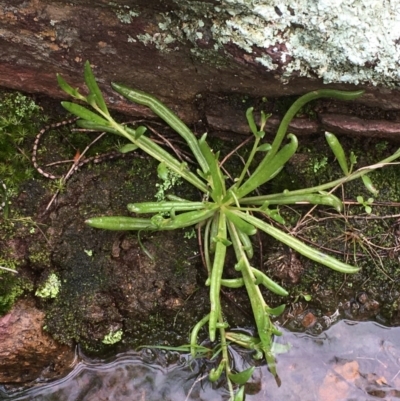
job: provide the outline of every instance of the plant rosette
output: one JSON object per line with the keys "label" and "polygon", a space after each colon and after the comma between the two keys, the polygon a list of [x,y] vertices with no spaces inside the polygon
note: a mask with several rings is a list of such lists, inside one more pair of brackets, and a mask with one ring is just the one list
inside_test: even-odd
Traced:
{"label": "plant rosette", "polygon": [[[197,340],[200,329],[207,324],[210,342],[219,340],[221,355],[218,366],[210,371],[209,380],[216,381],[224,371],[232,401],[244,400],[244,384],[251,376],[254,369],[250,368],[240,372],[233,372],[228,347],[231,342],[255,351],[255,357],[264,356],[272,374],[276,375],[275,360],[272,349],[274,336],[282,335],[270,318],[282,314],[285,305],[272,308],[266,303],[260,289],[260,285],[281,296],[287,296],[288,292],[264,273],[252,265],[253,250],[251,238],[259,229],[306,257],[339,272],[350,274],[357,273],[359,269],[341,261],[308,245],[274,225],[271,220],[285,223],[276,207],[280,205],[307,204],[329,206],[341,212],[343,206],[341,200],[331,193],[337,187],[351,180],[362,178],[364,183],[369,184],[368,173],[387,164],[400,157],[400,149],[390,156],[376,164],[352,172],[355,156],[350,156],[350,166],[340,143],[334,134],[326,133],[326,139],[343,172],[343,177],[314,187],[258,196],[253,195],[254,191],[277,176],[297,150],[298,140],[294,134],[286,135],[289,124],[302,106],[315,99],[326,97],[345,101],[355,99],[362,95],[363,91],[348,92],[326,89],[314,91],[302,96],[294,102],[285,115],[271,144],[262,142],[265,133],[264,128],[270,116],[261,111],[261,125],[257,127],[253,115],[253,108],[248,109],[246,115],[249,126],[254,138],[253,146],[242,171],[233,184],[229,184],[219,165],[219,152],[215,152],[208,146],[206,133],[199,140],[191,131],[170,109],[150,94],[115,83],[111,84],[114,90],[128,100],[148,107],[184,139],[198,165],[198,170],[192,171],[186,163],[178,160],[146,135],[146,126],[130,127],[119,123],[111,117],[88,61],[83,72],[89,95],[83,95],[69,85],[62,77],[58,76],[59,85],[68,94],[78,101],[88,104],[94,111],[73,102],[61,102],[65,109],[80,118],[76,124],[84,128],[104,131],[124,137],[130,142],[120,150],[124,152],[141,149],[160,163],[159,171],[168,171],[193,185],[203,193],[203,200],[186,200],[170,195],[164,200],[156,202],[130,203],[126,206],[136,217],[121,216],[93,217],[85,222],[92,227],[111,230],[147,230],[154,231],[173,230],[197,226],[202,227],[205,259],[209,275],[205,284],[209,287],[210,311],[192,329],[189,348],[194,358],[199,349]],[[257,338],[245,338],[226,332],[229,325],[224,316],[220,300],[221,287],[245,288],[249,297],[257,331]],[[225,259],[228,247],[232,247],[236,256],[237,277],[233,279],[224,278]],[[262,160],[254,167],[254,158],[258,151],[263,154]],[[153,215],[142,219],[142,214]]]}

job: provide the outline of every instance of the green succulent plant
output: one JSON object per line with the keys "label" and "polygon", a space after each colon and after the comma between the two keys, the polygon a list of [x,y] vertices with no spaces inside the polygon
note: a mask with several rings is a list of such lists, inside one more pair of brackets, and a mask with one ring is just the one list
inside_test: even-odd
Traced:
{"label": "green succulent plant", "polygon": [[[85,222],[92,227],[111,230],[174,230],[198,225],[202,227],[206,263],[209,275],[205,284],[209,286],[210,312],[192,329],[190,347],[193,357],[199,348],[197,341],[199,330],[207,324],[211,342],[220,340],[221,358],[218,366],[209,373],[210,381],[216,381],[225,371],[232,400],[238,401],[244,398],[244,383],[251,377],[254,367],[238,373],[232,372],[228,349],[229,341],[254,350],[257,357],[264,356],[272,373],[276,375],[275,360],[272,351],[273,337],[282,334],[271,321],[271,317],[283,313],[284,305],[272,308],[266,303],[260,290],[260,285],[281,296],[287,296],[288,292],[264,273],[252,265],[253,250],[251,238],[258,229],[312,260],[342,273],[356,273],[359,269],[309,246],[267,221],[264,217],[284,223],[276,207],[280,205],[305,204],[322,205],[332,207],[339,211],[343,208],[341,200],[328,191],[346,182],[363,176],[400,156],[400,150],[378,164],[351,172],[341,145],[333,134],[326,133],[327,140],[344,173],[342,178],[310,188],[258,196],[253,195],[255,190],[274,178],[296,152],[298,142],[295,135],[286,133],[290,122],[303,105],[315,99],[325,97],[347,100],[352,100],[362,95],[363,91],[348,92],[325,89],[312,92],[300,97],[287,111],[271,144],[263,143],[264,131],[269,115],[262,113],[260,128],[255,123],[252,107],[246,113],[249,126],[254,138],[254,144],[242,171],[230,187],[219,165],[219,152],[215,152],[208,146],[206,133],[199,140],[171,110],[153,96],[138,90],[130,89],[123,85],[112,83],[113,89],[128,100],[148,107],[180,135],[186,142],[198,164],[198,170],[192,171],[185,162],[180,162],[146,135],[146,128],[142,126],[134,128],[116,122],[110,114],[89,65],[86,61],[84,75],[89,95],[83,95],[69,85],[62,77],[58,76],[59,85],[70,96],[91,106],[94,112],[76,103],[61,102],[67,110],[80,118],[77,123],[81,127],[109,132],[127,138],[130,143],[123,148],[124,153],[139,148],[160,162],[160,170],[167,169],[193,185],[204,194],[203,200],[187,200],[172,196],[160,202],[129,203],[126,207],[138,217],[117,216],[93,217]],[[240,336],[227,332],[229,324],[225,319],[220,300],[221,287],[239,288],[245,286],[252,308],[258,337]],[[237,279],[224,279],[225,256],[231,245],[236,256]],[[261,152],[264,156],[249,176],[256,152]],[[154,214],[149,218],[142,218],[142,214]]]}

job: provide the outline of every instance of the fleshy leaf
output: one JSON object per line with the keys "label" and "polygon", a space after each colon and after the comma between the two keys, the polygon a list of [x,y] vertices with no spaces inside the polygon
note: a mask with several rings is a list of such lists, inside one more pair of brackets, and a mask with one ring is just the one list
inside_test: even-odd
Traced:
{"label": "fleshy leaf", "polygon": [[[103,97],[95,78],[90,65],[89,61],[86,61],[84,68],[84,77],[86,84],[89,89],[90,93],[88,97],[88,101],[93,107],[92,101],[106,114],[109,115],[109,113]],[[89,101],[90,94],[92,100]]]}
{"label": "fleshy leaf", "polygon": [[232,382],[236,384],[243,385],[250,379],[255,369],[255,365],[251,367],[238,373],[233,374],[229,374],[229,378]]}
{"label": "fleshy leaf", "polygon": [[107,126],[109,125],[108,121],[103,118],[97,114],[89,110],[84,107],[74,103],[63,101],[65,102],[61,102],[62,106],[68,111],[73,114],[85,120],[91,121],[91,122],[102,125]]}

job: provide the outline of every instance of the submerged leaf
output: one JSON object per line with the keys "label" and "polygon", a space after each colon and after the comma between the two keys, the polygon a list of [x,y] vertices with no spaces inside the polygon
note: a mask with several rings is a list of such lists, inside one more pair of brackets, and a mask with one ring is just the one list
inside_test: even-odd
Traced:
{"label": "submerged leaf", "polygon": [[255,369],[255,366],[253,366],[245,370],[235,374],[229,374],[229,378],[232,382],[236,384],[243,385],[250,379]]}

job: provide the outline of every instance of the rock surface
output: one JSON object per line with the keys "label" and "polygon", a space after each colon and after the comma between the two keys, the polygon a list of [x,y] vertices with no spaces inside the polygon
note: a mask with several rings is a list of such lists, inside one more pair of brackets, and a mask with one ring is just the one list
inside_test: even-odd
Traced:
{"label": "rock surface", "polygon": [[68,346],[59,344],[52,339],[50,335],[43,331],[44,320],[45,314],[34,306],[32,302],[20,300],[9,313],[0,318],[0,383],[7,384],[25,383],[39,379],[52,379],[65,374],[72,366],[75,355],[74,351]]}

